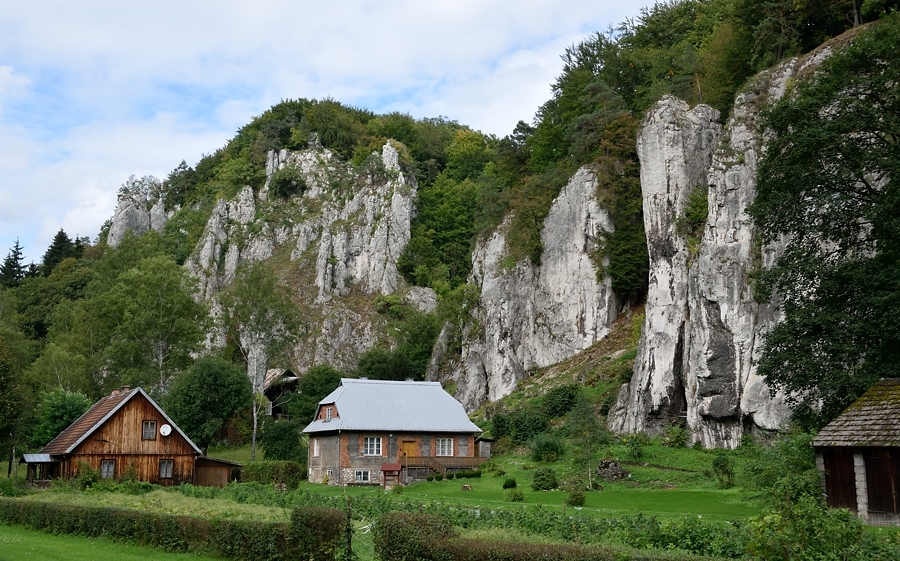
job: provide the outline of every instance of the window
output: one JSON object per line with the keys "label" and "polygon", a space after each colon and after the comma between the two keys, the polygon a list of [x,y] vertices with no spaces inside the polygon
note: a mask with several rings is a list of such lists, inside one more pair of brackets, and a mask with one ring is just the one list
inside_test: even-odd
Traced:
{"label": "window", "polygon": [[106,479],[112,479],[115,475],[115,460],[101,460],[101,478]]}
{"label": "window", "polygon": [[313,438],[315,439],[312,439],[312,446],[313,456],[318,458],[320,454],[319,449],[319,442],[317,438]]}
{"label": "window", "polygon": [[453,438],[436,438],[436,456],[453,456]]}
{"label": "window", "polygon": [[330,421],[332,420],[333,408],[331,407],[327,407],[325,411],[325,422]]}
{"label": "window", "polygon": [[333,480],[334,476],[334,471],[333,469],[329,469],[327,470],[326,471],[326,476],[329,480],[329,481]]}
{"label": "window", "polygon": [[156,440],[156,424],[157,424],[155,420],[144,420],[142,428],[142,440]]}
{"label": "window", "polygon": [[159,477],[162,479],[171,479],[173,475],[174,460],[170,459],[161,459],[159,465]]}
{"label": "window", "polygon": [[355,481],[358,483],[368,483],[370,480],[370,470],[355,470]]}
{"label": "window", "polygon": [[366,437],[364,440],[364,449],[363,454],[366,456],[380,456],[382,452],[381,449],[381,437]]}

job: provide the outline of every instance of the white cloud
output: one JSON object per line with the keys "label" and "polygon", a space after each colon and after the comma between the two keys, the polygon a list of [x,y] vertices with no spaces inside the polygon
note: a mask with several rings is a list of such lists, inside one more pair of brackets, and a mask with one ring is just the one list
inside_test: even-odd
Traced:
{"label": "white cloud", "polygon": [[609,0],[590,2],[570,0],[421,0],[319,2],[278,0],[251,3],[235,0],[185,2],[170,0],[142,3],[100,0],[83,3],[38,0],[28,3],[7,2],[0,5],[0,209],[0,258],[19,236],[30,259],[38,259],[60,226],[71,234],[94,236],[105,219],[111,217],[117,188],[131,173],[164,175],[183,159],[194,164],[202,153],[214,152],[241,126],[282,98],[332,98],[376,111],[400,110],[418,117],[443,115],[500,137],[509,133],[519,119],[528,121],[550,94],[549,85],[560,72],[559,56],[568,45],[637,13],[640,6]]}

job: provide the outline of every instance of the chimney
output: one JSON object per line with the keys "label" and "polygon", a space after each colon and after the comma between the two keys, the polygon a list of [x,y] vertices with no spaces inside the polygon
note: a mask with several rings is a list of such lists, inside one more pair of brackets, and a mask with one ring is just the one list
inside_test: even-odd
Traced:
{"label": "chimney", "polygon": [[131,390],[130,386],[123,386],[121,389],[121,393],[125,394],[130,392]]}
{"label": "chimney", "polygon": [[117,389],[113,389],[111,392],[110,397],[114,397],[118,395],[119,394],[119,390]]}

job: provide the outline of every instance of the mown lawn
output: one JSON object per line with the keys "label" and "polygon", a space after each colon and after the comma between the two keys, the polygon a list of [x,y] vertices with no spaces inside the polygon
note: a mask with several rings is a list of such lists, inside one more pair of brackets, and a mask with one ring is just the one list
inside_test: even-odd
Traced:
{"label": "mown lawn", "polygon": [[158,550],[123,544],[103,539],[56,535],[18,527],[0,525],[0,561],[19,561],[26,559],[45,561],[91,561],[106,560],[129,561],[182,561],[212,559],[216,558],[189,554],[181,554],[169,553]]}

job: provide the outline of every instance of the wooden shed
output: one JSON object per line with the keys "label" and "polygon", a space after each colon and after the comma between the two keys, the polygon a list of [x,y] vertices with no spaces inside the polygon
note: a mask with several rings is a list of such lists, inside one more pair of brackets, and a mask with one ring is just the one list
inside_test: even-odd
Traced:
{"label": "wooden shed", "polygon": [[[201,451],[142,389],[124,387],[101,399],[36,454],[25,454],[22,461],[27,465],[28,482],[37,483],[55,478],[70,478],[77,475],[80,465],[86,464],[99,472],[101,479],[120,479],[132,473],[138,480],[166,486],[184,483],[218,485],[229,482],[233,463],[203,457]],[[202,481],[197,481],[194,474],[199,464],[204,469]]]}
{"label": "wooden shed", "polygon": [[816,461],[822,477],[822,483],[830,506],[853,510],[866,522],[873,525],[900,525],[900,379],[883,379],[872,387],[822,430],[813,441],[816,452]]}

